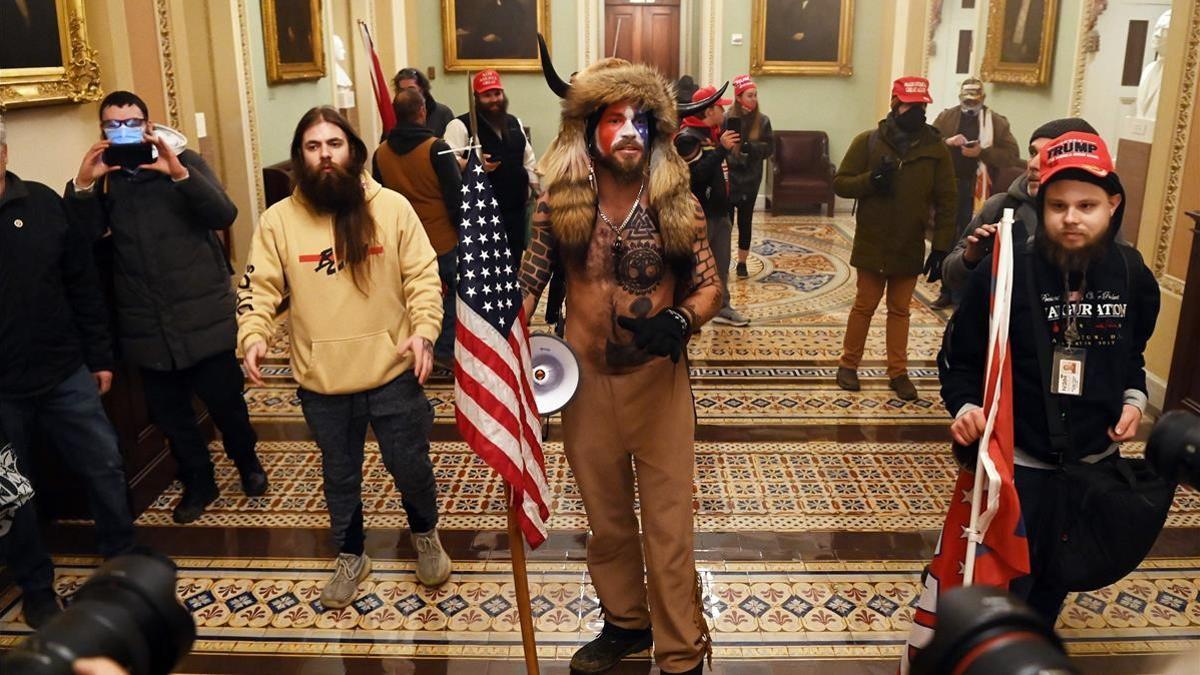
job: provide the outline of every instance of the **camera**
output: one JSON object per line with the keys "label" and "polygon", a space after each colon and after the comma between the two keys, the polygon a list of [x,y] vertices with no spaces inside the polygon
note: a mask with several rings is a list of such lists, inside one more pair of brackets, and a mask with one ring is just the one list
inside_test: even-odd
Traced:
{"label": "camera", "polygon": [[1080,672],[1070,661],[1058,636],[1034,611],[1002,590],[985,586],[971,586],[952,589],[939,597],[937,627],[931,643],[913,659],[911,675],[938,675],[946,673],[959,673],[963,675],[1031,675],[1051,673],[1075,674]]}
{"label": "camera", "polygon": [[167,558],[153,553],[137,553],[113,558],[97,569],[93,576],[76,592],[68,609],[19,644],[0,661],[0,672],[28,675],[71,675],[74,660],[85,657],[104,656],[114,660],[132,675],[156,675],[169,673],[190,650],[196,636],[195,624],[189,613],[176,598],[176,566]]}
{"label": "camera", "polygon": [[1182,483],[1200,490],[1200,417],[1184,411],[1172,411],[1164,415],[1156,422],[1147,442],[1146,451],[1146,459],[1163,478],[1178,483]]}

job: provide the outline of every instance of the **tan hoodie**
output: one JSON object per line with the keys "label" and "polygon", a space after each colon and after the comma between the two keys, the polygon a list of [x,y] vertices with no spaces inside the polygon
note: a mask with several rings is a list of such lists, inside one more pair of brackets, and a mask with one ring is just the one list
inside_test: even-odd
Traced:
{"label": "tan hoodie", "polygon": [[265,211],[251,242],[247,266],[238,290],[238,343],[243,350],[272,336],[276,313],[286,291],[290,293],[289,325],[293,375],[302,388],[322,394],[342,394],[360,392],[383,385],[412,367],[413,354],[400,355],[397,350],[413,333],[434,341],[438,336],[442,318],[441,288],[435,253],[409,200],[363,175],[369,209],[376,222],[376,243],[371,249],[366,294],[358,290],[348,270],[337,270],[333,260],[334,238],[332,216],[314,212],[297,192]]}

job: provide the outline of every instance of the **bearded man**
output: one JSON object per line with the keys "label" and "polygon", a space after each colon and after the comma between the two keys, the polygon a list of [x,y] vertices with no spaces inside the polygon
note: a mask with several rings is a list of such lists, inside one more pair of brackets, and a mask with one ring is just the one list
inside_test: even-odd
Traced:
{"label": "bearded man", "polygon": [[365,172],[367,148],[346,119],[331,107],[318,107],[305,114],[296,128],[291,147],[292,172],[298,177],[294,194],[265,211],[252,241],[246,271],[239,286],[238,337],[249,378],[262,386],[260,366],[285,289],[290,292],[289,331],[292,338],[291,359],[304,416],[322,453],[324,488],[337,555],[334,573],[319,598],[325,608],[344,608],[355,599],[357,586],[370,574],[370,559],[365,553],[361,487],[364,444],[368,423],[374,431],[384,463],[401,495],[417,555],[417,580],[430,587],[443,584],[451,572],[451,563],[437,536],[436,486],[428,451],[433,412],[421,388],[433,365],[433,342],[438,336],[443,313],[436,255],[412,205],[401,195],[382,187]]}
{"label": "bearded man", "polygon": [[[1014,247],[1010,332],[1013,384],[1014,478],[1029,547],[1031,574],[1013,581],[1009,589],[1053,625],[1069,589],[1052,571],[1062,522],[1095,520],[1100,507],[1067,502],[1060,476],[1065,468],[1116,460],[1120,443],[1135,437],[1147,399],[1144,351],[1155,325],[1160,303],[1158,283],[1135,249],[1116,241],[1124,210],[1124,192],[1105,144],[1096,134],[1069,132],[1044,144],[1039,153],[1040,178],[1035,222],[1024,227],[1034,235]],[[945,346],[938,358],[943,400],[955,419],[949,430],[957,445],[972,446],[982,435],[986,421],[981,407],[987,358],[989,304],[993,280],[991,258],[985,258],[972,273],[962,302],[947,329]],[[1121,523],[1088,523],[1120,539]],[[1098,490],[1097,501],[1108,495]]]}
{"label": "bearded man", "polygon": [[[565,99],[561,129],[540,165],[548,188],[536,207],[531,245],[520,266],[526,316],[530,316],[557,260],[566,272],[567,340],[580,359],[580,387],[563,413],[564,449],[579,486],[592,532],[588,545],[588,569],[603,609],[604,627],[599,637],[579,650],[570,663],[574,672],[601,673],[613,667],[625,656],[654,646],[654,657],[663,673],[699,673],[710,644],[693,557],[694,411],[685,355],[688,338],[719,310],[721,292],[706,235],[706,219],[689,189],[689,170],[670,143],[677,125],[676,105],[667,82],[654,69],[615,58],[603,60],[578,73],[574,85],[566,85],[554,71],[543,42],[542,67],[551,88]],[[634,507],[636,489],[641,508],[641,531]]]}
{"label": "bearded man", "polygon": [[539,183],[534,152],[524,130],[525,126],[520,119],[508,113],[508,101],[499,73],[494,70],[483,70],[474,76],[472,84],[476,105],[478,137],[472,141],[470,131],[471,125],[469,112],[455,118],[446,127],[444,139],[457,153],[460,169],[465,170],[468,145],[479,144],[480,158],[492,184],[499,207],[513,260],[520,260],[526,244],[526,209],[531,196],[539,193]]}

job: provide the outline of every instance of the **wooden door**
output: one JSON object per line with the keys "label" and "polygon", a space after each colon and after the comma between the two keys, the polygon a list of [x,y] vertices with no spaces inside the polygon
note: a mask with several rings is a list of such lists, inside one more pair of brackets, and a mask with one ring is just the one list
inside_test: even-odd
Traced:
{"label": "wooden door", "polygon": [[680,0],[660,0],[652,4],[632,4],[627,0],[606,0],[605,17],[605,56],[614,56],[653,66],[669,79],[674,80],[680,76]]}
{"label": "wooden door", "polygon": [[1166,393],[1164,410],[1181,408],[1200,415],[1200,351],[1195,347],[1200,341],[1200,210],[1187,213],[1194,220],[1193,241],[1180,318]]}

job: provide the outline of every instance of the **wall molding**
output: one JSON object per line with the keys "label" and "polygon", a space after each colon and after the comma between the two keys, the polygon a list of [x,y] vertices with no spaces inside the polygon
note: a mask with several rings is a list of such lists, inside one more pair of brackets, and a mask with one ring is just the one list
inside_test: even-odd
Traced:
{"label": "wall molding", "polygon": [[[1166,273],[1170,249],[1175,236],[1179,212],[1179,200],[1198,86],[1200,79],[1200,8],[1193,5],[1191,13],[1187,18],[1182,75],[1179,90],[1179,97],[1171,127],[1171,141],[1163,203],[1159,218],[1156,219],[1160,226],[1153,259],[1152,270],[1162,286],[1182,295],[1184,282]],[[1172,22],[1176,25],[1180,17],[1172,16]]]}
{"label": "wall molding", "polygon": [[927,24],[921,69],[922,75],[928,79],[930,78],[930,65],[932,57],[936,55],[937,47],[935,36],[938,29],[942,23],[944,0],[927,0]]}
{"label": "wall molding", "polygon": [[257,116],[251,55],[250,34],[245,0],[230,0],[234,5],[236,16],[234,28],[237,32],[237,42],[241,48],[239,61],[241,78],[241,85],[238,89],[242,107],[246,114],[242,118],[243,135],[251,141],[243,146],[246,153],[245,160],[248,166],[252,167],[251,179],[256,197],[251,221],[256,223],[261,212],[265,210],[265,192],[262,173],[261,149]]}
{"label": "wall molding", "polygon": [[169,0],[154,0],[156,13],[159,54],[162,68],[161,73],[167,111],[168,125],[182,132],[182,121],[180,110],[177,79],[174,61],[174,53]]}
{"label": "wall molding", "polygon": [[724,6],[724,0],[701,0],[700,13],[701,29],[699,72],[699,77],[697,84],[704,86],[710,84],[715,86],[725,81],[721,77],[721,54],[722,18]]}

